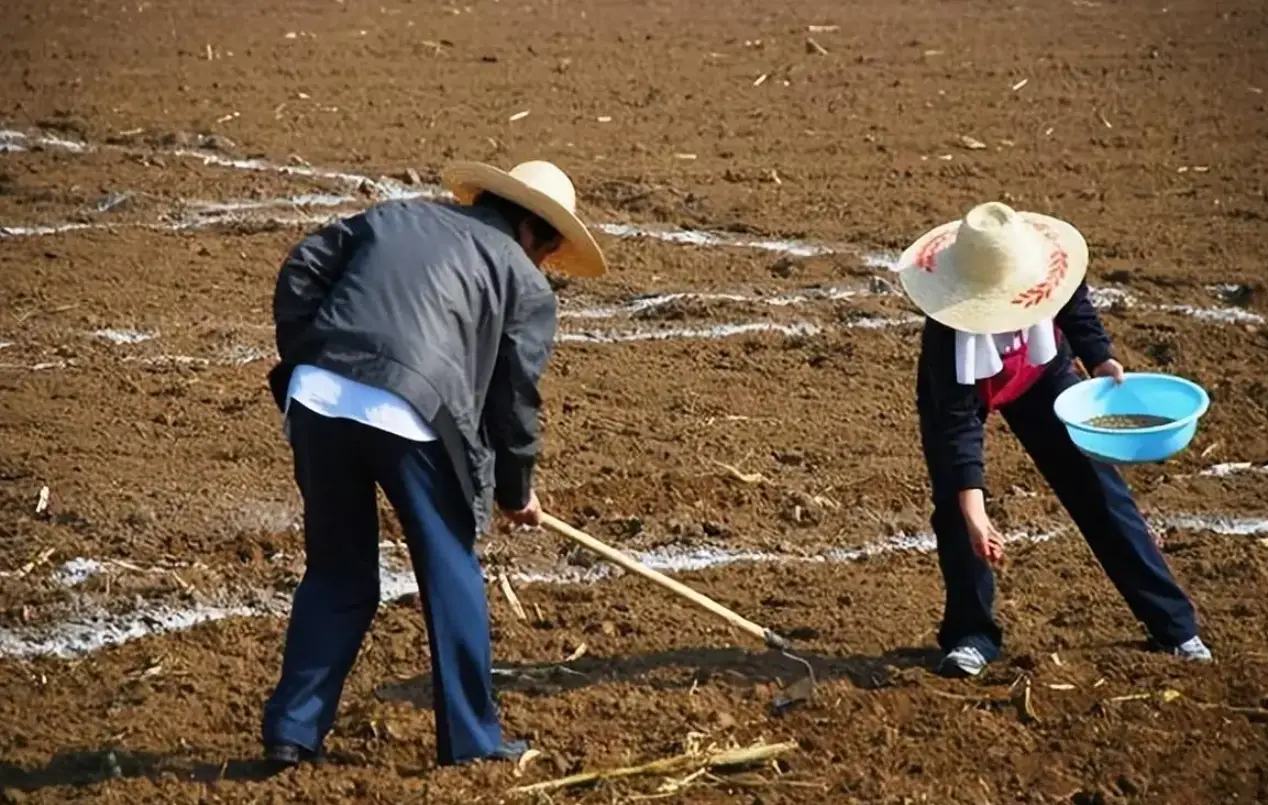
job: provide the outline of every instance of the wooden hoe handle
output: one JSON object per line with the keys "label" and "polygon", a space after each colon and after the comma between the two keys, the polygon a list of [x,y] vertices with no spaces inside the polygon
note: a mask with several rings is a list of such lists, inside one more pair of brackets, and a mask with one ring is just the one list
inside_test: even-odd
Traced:
{"label": "wooden hoe handle", "polygon": [[542,513],[542,526],[579,544],[614,564],[650,580],[673,593],[726,620],[734,626],[761,640],[773,649],[788,650],[792,645],[783,637],[745,618],[681,583],[645,565],[583,532],[548,514]]}

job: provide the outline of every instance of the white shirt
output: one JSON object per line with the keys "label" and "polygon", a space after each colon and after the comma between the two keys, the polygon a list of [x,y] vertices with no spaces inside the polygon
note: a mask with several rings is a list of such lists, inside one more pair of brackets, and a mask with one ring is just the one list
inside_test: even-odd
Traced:
{"label": "white shirt", "polygon": [[287,410],[291,399],[295,400],[314,412],[327,417],[349,419],[412,441],[427,442],[436,440],[436,435],[408,402],[391,392],[355,381],[312,365],[298,365],[293,373],[288,387]]}
{"label": "white shirt", "polygon": [[1053,320],[1048,318],[1023,331],[993,335],[980,335],[956,331],[956,369],[957,381],[964,385],[974,385],[977,381],[993,377],[1003,369],[1002,355],[1010,353],[1024,344],[1028,347],[1027,363],[1033,366],[1043,366],[1056,357],[1058,352]]}

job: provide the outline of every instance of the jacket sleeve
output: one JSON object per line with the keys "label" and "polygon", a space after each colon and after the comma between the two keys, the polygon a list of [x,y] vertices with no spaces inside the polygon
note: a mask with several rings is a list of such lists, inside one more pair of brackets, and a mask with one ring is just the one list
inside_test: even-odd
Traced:
{"label": "jacket sleeve", "polygon": [[273,304],[276,343],[279,355],[284,363],[291,363],[290,350],[316,315],[329,291],[343,274],[366,232],[366,213],[337,221],[310,234],[294,247],[283,263],[276,283]]}
{"label": "jacket sleeve", "polygon": [[1072,350],[1089,372],[1112,357],[1111,342],[1090,299],[1088,288],[1085,282],[1081,282],[1071,299],[1058,312],[1054,318],[1054,322],[1069,342]]}
{"label": "jacket sleeve", "polygon": [[503,510],[518,510],[527,505],[532,489],[533,470],[540,446],[539,419],[541,400],[539,385],[553,349],[557,325],[557,300],[552,290],[544,284],[540,289],[526,290],[526,295],[515,299],[507,316],[484,409],[484,426],[494,455],[495,501]]}
{"label": "jacket sleeve", "polygon": [[985,471],[983,457],[984,430],[983,407],[976,386],[959,384],[955,370],[955,339],[953,330],[933,320],[926,320],[918,365],[917,400],[923,445],[936,505],[944,499],[966,489],[985,489]]}

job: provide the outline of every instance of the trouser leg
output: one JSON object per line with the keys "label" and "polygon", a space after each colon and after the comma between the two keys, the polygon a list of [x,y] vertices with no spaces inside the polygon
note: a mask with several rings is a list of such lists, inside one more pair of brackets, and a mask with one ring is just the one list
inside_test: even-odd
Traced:
{"label": "trouser leg", "polygon": [[292,402],[290,424],[296,478],[304,503],[305,574],[295,593],[287,633],[280,681],[266,705],[263,729],[265,744],[294,744],[316,752],[332,726],[343,686],[379,604],[378,527],[375,480],[359,449],[361,435],[369,429],[346,420],[326,418]]}

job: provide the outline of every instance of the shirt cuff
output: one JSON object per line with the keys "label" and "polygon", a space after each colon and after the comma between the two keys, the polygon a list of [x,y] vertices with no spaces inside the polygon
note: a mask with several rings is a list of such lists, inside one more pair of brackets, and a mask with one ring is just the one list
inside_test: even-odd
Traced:
{"label": "shirt cuff", "polygon": [[518,511],[527,506],[531,498],[533,469],[533,462],[525,462],[517,466],[504,468],[495,466],[495,501],[502,511]]}
{"label": "shirt cuff", "polygon": [[955,472],[957,492],[971,489],[985,489],[985,474],[983,465],[979,463],[970,463],[956,468]]}
{"label": "shirt cuff", "polygon": [[1098,345],[1079,358],[1089,372],[1112,358],[1112,351],[1106,346]]}

